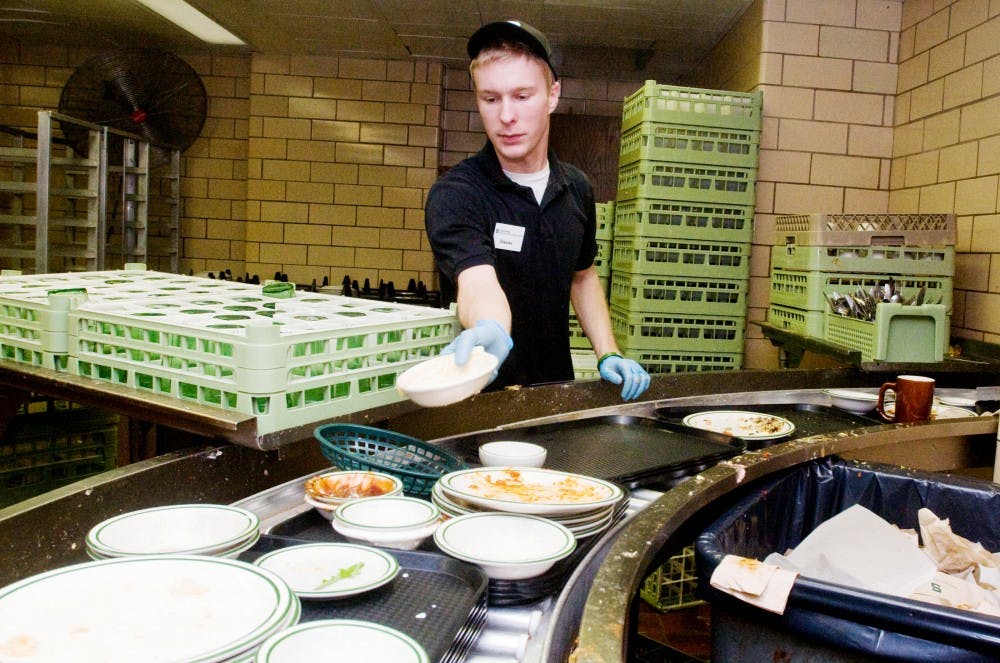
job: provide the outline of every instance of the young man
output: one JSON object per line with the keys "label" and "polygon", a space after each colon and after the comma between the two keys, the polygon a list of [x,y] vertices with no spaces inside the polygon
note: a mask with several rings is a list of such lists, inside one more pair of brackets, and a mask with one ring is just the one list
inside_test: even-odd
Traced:
{"label": "young man", "polygon": [[596,254],[596,211],[592,185],[578,168],[558,160],[548,146],[550,117],[559,102],[560,86],[546,37],[531,26],[515,21],[489,23],[475,32],[467,44],[475,96],[488,141],[482,150],[449,170],[430,190],[426,210],[426,227],[446,292],[457,285],[458,314],[465,329],[446,351],[455,351],[457,363],[463,364],[477,344],[500,359],[498,374],[491,388],[572,380],[574,376],[569,344],[569,302],[597,354],[602,378],[622,387],[622,399],[633,400],[649,387],[650,377],[637,362],[624,358],[618,350],[611,328],[606,299],[592,262]]}

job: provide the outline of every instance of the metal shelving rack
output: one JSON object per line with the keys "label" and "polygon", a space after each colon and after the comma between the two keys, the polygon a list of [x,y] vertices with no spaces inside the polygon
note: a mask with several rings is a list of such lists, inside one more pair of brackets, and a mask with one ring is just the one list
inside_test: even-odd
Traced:
{"label": "metal shelving rack", "polygon": [[[12,137],[0,149],[0,195],[0,235],[0,267],[32,273],[95,271],[134,262],[147,262],[150,201],[166,213],[157,214],[154,232],[159,241],[157,251],[167,258],[162,268],[177,269],[179,249],[179,149],[156,146],[167,154],[166,165],[154,176],[167,182],[151,191],[150,143],[138,136],[82,121],[51,111],[38,112],[38,131],[35,135],[16,129],[5,129],[1,135]],[[71,141],[58,135],[53,126],[54,119],[64,131],[69,127],[86,140],[85,156],[76,152],[81,141]],[[121,155],[110,155],[109,146],[121,144]]]}

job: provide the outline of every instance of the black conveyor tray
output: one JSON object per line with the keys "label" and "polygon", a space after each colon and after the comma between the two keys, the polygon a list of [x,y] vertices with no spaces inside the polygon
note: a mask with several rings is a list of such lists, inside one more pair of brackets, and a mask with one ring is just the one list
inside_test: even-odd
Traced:
{"label": "black conveyor tray", "polygon": [[[447,654],[451,657],[457,654],[449,649],[471,646],[485,620],[488,579],[483,571],[476,566],[434,552],[385,549],[395,556],[400,565],[400,572],[393,581],[377,589],[354,596],[329,600],[302,600],[301,622],[323,619],[355,619],[379,623],[396,629],[412,637],[424,647],[431,661],[439,661]],[[293,518],[298,535],[290,536],[271,534],[262,536],[254,547],[239,556],[241,560],[251,562],[265,553],[275,549],[303,543],[343,540],[321,516],[308,511],[302,519]],[[336,660],[336,652],[329,652],[330,660]]]}
{"label": "black conveyor tray", "polygon": [[587,475],[623,484],[630,489],[668,484],[673,480],[693,475],[722,460],[740,454],[746,448],[743,442],[726,436],[674,425],[653,417],[608,415],[533,426],[509,428],[442,440],[435,444],[473,465],[479,465],[478,448],[482,443],[498,440],[515,440],[532,442],[548,449],[545,468]]}
{"label": "black conveyor tray", "polygon": [[[576,550],[569,556],[559,561],[548,571],[540,576],[518,580],[488,580],[486,592],[488,606],[506,606],[530,603],[558,593],[569,576],[600,536],[595,535],[578,541]],[[271,528],[271,536],[279,541],[289,542],[284,545],[307,542],[332,541],[346,542],[345,538],[335,531],[329,522],[312,509],[299,514]],[[429,537],[413,554],[420,554],[452,561],[460,565],[464,563],[449,557],[436,546],[433,537]],[[616,505],[610,528],[623,519],[628,508],[628,497]],[[404,560],[395,549],[384,548],[399,558],[401,565],[405,568]],[[472,566],[479,572],[479,567]]]}
{"label": "black conveyor tray", "polygon": [[754,449],[791,439],[797,439],[809,436],[877,425],[883,423],[878,420],[827,406],[803,403],[779,404],[749,404],[717,406],[669,406],[658,408],[656,412],[657,416],[672,424],[683,426],[682,419],[689,414],[712,410],[732,410],[751,411],[778,416],[790,420],[795,426],[795,430],[788,436],[771,440],[745,440],[748,449]]}

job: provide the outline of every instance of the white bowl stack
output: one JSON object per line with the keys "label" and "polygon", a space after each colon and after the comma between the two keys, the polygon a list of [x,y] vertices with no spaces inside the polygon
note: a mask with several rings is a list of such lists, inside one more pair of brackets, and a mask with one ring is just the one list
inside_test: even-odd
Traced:
{"label": "white bowl stack", "polygon": [[254,546],[260,536],[259,519],[253,512],[233,506],[212,504],[180,504],[149,508],[125,513],[105,520],[91,528],[86,537],[86,549],[89,556],[94,560],[164,554],[187,555],[203,555],[234,558]]}

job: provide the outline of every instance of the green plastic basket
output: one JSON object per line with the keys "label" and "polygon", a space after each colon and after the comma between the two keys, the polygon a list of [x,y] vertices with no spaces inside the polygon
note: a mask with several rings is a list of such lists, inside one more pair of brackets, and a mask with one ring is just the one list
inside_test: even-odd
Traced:
{"label": "green plastic basket", "polygon": [[429,498],[433,486],[441,476],[467,467],[461,460],[419,439],[399,433],[373,427],[350,424],[326,424],[315,428],[314,435],[320,444],[321,453],[336,466],[343,470],[369,470],[385,472],[399,478],[403,483],[404,493],[414,497]]}

